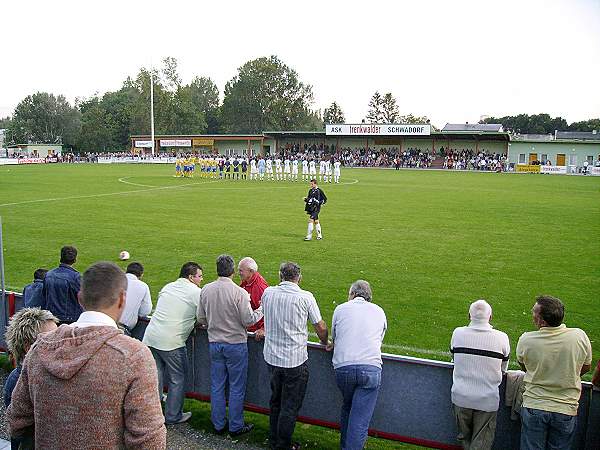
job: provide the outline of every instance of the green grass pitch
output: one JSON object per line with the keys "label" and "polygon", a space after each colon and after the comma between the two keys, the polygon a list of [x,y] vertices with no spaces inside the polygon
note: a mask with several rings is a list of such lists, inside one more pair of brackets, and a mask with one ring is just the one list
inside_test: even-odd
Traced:
{"label": "green grass pitch", "polygon": [[509,334],[513,351],[520,333],[533,329],[530,311],[536,295],[546,293],[560,297],[566,304],[566,325],[584,328],[592,341],[595,361],[600,357],[598,306],[600,287],[600,178],[404,170],[343,169],[341,185],[321,185],[330,200],[321,212],[324,240],[303,242],[307,221],[302,199],[308,188],[308,183],[231,181],[174,178],[172,165],[81,165],[0,166],[0,213],[3,223],[7,286],[18,291],[31,280],[35,267],[55,267],[61,245],[76,244],[80,255],[76,268],[81,271],[97,260],[116,260],[120,250],[129,250],[133,260],[143,262],[154,301],[162,285],[176,278],[181,264],[192,259],[204,265],[206,282],[215,279],[215,257],[225,252],[237,259],[248,255],[255,258],[268,283],[276,283],[279,264],[286,259],[298,262],[303,270],[302,287],[313,292],[328,324],[336,304],[345,301],[350,284],[359,277],[372,283],[375,301],[386,310],[388,325],[384,351],[449,361],[447,350],[453,328],[467,323],[468,305],[477,298],[486,298],[494,308],[493,325]]}

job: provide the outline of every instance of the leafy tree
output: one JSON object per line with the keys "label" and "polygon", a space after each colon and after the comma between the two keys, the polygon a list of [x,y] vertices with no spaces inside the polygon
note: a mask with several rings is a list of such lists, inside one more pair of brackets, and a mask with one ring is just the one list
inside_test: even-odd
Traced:
{"label": "leafy tree", "polygon": [[396,100],[391,93],[386,93],[382,99],[381,103],[382,115],[383,123],[396,123],[400,115]]}
{"label": "leafy tree", "polygon": [[369,102],[368,108],[368,112],[366,117],[366,121],[370,123],[384,123],[383,110],[383,99],[377,90],[371,98]]}
{"label": "leafy tree", "polygon": [[9,126],[11,121],[11,117],[9,116],[8,116],[4,118],[0,118],[0,129],[7,129]]}
{"label": "leafy tree", "polygon": [[412,114],[409,114],[405,115],[399,116],[399,123],[406,124],[430,124],[430,119],[426,116],[415,116]]}
{"label": "leafy tree", "polygon": [[238,74],[226,84],[221,114],[225,130],[232,133],[258,133],[268,129],[292,130],[297,129],[302,130],[313,129],[317,122],[310,117],[314,114],[310,107],[313,101],[313,94],[311,86],[300,81],[297,72],[285,64],[276,56],[270,56],[248,61],[238,69]]}
{"label": "leafy tree", "polygon": [[323,118],[324,124],[340,124],[345,122],[345,117],[343,112],[340,106],[334,101],[329,107],[324,110]]}
{"label": "leafy tree", "polygon": [[585,121],[575,122],[571,123],[568,128],[569,131],[575,131],[590,132],[595,130],[600,134],[600,118],[595,119],[590,119]]}
{"label": "leafy tree", "polygon": [[502,124],[504,129],[513,133],[528,134],[552,134],[556,130],[566,130],[568,127],[566,120],[560,117],[553,118],[548,114],[538,114],[534,115],[520,114],[515,116],[506,116],[498,118],[492,117],[484,119],[481,123],[498,123]]}
{"label": "leafy tree", "polygon": [[190,84],[183,88],[190,93],[192,103],[203,113],[207,124],[207,128],[206,132],[210,134],[215,134],[219,133],[221,129],[219,103],[219,91],[215,83],[209,77],[195,77]]}
{"label": "leafy tree", "polygon": [[8,129],[8,142],[13,143],[60,143],[66,146],[76,146],[81,125],[81,116],[79,111],[71,106],[63,95],[56,96],[42,91],[28,96],[17,105]]}

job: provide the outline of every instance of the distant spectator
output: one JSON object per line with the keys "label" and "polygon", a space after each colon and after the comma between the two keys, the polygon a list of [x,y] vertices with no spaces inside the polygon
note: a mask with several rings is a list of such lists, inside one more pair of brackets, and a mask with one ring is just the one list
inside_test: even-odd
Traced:
{"label": "distant spectator", "polygon": [[[206,285],[202,290],[197,311],[197,318],[199,323],[207,326],[210,355],[211,393],[211,419],[216,432],[223,433],[228,429],[233,437],[252,431],[254,424],[244,423],[243,406],[246,388],[248,364],[247,332],[246,327],[255,323],[262,318],[262,309],[253,310],[250,303],[250,296],[245,290],[235,284],[232,279],[235,271],[234,259],[228,255],[221,255],[217,258],[216,265],[218,279]],[[229,424],[226,420],[226,390],[229,386]]]}
{"label": "distant spectator", "polygon": [[72,246],[65,246],[61,248],[60,265],[56,268],[51,270],[46,274],[42,291],[42,297],[41,308],[48,310],[54,314],[62,323],[70,324],[78,319],[83,310],[78,300],[78,293],[80,289],[81,276],[79,272],[72,267],[76,263],[77,257],[77,249]]}
{"label": "distant spectator", "polygon": [[42,303],[42,293],[44,280],[48,270],[43,268],[40,268],[35,271],[33,276],[34,278],[33,282],[25,286],[23,290],[23,298],[25,307],[40,307]]}
{"label": "distant spectator", "polygon": [[[258,266],[255,260],[250,257],[245,257],[240,260],[238,264],[238,270],[241,280],[240,286],[247,291],[250,295],[252,309],[255,310],[261,305],[261,297],[268,285],[266,281],[258,271]],[[255,332],[255,336],[257,340],[264,338],[264,319],[260,319],[257,323],[248,327],[248,331]]]}
{"label": "distant spectator", "polygon": [[331,333],[333,342],[328,346],[328,350],[334,349],[333,360],[336,382],[343,396],[340,426],[340,449],[359,450],[363,448],[367,438],[369,425],[376,403],[381,382],[382,370],[381,345],[387,328],[387,320],[382,308],[372,303],[372,292],[369,283],[360,279],[350,286],[348,301],[336,307],[333,316]]}
{"label": "distant spectator", "polygon": [[484,300],[478,300],[470,305],[469,312],[470,322],[468,326],[456,328],[453,333],[450,348],[454,359],[453,382],[451,393],[453,408],[459,434],[458,439],[465,449],[492,449],[496,427],[497,411],[499,407],[499,388],[503,374],[507,369],[510,352],[509,338],[505,333],[494,329],[489,323],[492,316],[492,307]]}
{"label": "distant spectator", "polygon": [[185,390],[185,376],[187,372],[188,362],[186,342],[196,323],[196,311],[199,303],[201,291],[200,286],[203,276],[202,266],[194,262],[188,262],[182,266],[178,280],[165,285],[159,293],[155,311],[145,332],[143,341],[150,349],[155,360],[158,373],[158,388],[161,394],[165,383],[164,376],[167,377],[168,394],[165,407],[165,419],[167,424],[172,424],[185,422],[191,418],[191,412],[183,413],[183,406]]}
{"label": "distant spectator", "polygon": [[119,267],[110,262],[99,262],[88,268],[83,276],[80,300],[85,310],[73,325],[62,325],[57,330],[40,335],[25,360],[20,378],[15,388],[7,414],[11,437],[20,437],[33,429],[36,448],[50,449],[65,448],[74,449],[91,448],[115,449],[119,448],[164,449],[166,445],[166,432],[158,395],[156,370],[151,354],[141,342],[123,335],[116,323],[124,309],[127,283],[125,275]]}
{"label": "distant spectator", "polygon": [[15,361],[16,367],[9,375],[4,385],[4,400],[5,406],[9,405],[11,401],[12,392],[19,378],[22,368],[23,361],[27,353],[39,334],[51,331],[57,328],[58,319],[48,311],[37,308],[23,308],[14,314],[6,330],[5,337],[8,349]]}
{"label": "distant spectator", "polygon": [[564,314],[564,306],[560,299],[545,295],[536,298],[536,302],[532,310],[533,321],[539,331],[525,332],[518,341],[516,352],[518,362],[526,373],[524,380],[525,387],[521,412],[522,425],[521,434],[521,450],[546,449],[570,449],[576,427],[578,406],[581,392],[581,376],[591,369],[592,351],[590,341],[585,332],[577,328],[567,328],[563,322]]}
{"label": "distant spectator", "polygon": [[307,320],[311,322],[322,344],[328,345],[328,332],[326,324],[322,319],[319,308],[313,294],[300,288],[301,270],[299,266],[292,262],[281,263],[279,273],[281,282],[277,286],[267,287],[262,298],[265,326],[264,358],[271,376],[270,423],[270,432],[269,436],[271,448],[289,450],[292,446],[291,442],[298,412],[302,405],[306,390],[309,374],[306,362],[308,358],[307,344],[308,338]]}
{"label": "distant spectator", "polygon": [[144,269],[142,264],[138,262],[132,262],[127,266],[126,275],[128,283],[127,290],[126,305],[121,318],[120,322],[126,329],[126,333],[130,335],[133,328],[137,325],[138,317],[143,317],[149,315],[152,310],[152,304],[150,291],[148,286],[145,282],[141,281],[144,273]]}

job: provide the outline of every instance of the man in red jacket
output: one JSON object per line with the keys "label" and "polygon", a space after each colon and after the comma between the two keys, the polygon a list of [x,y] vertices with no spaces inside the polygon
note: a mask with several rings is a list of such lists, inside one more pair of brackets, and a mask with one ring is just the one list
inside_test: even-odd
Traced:
{"label": "man in red jacket", "polygon": [[[238,262],[238,270],[241,280],[240,286],[250,294],[252,310],[256,310],[261,305],[261,298],[264,291],[269,285],[258,271],[258,267],[256,261],[250,257],[245,257]],[[248,331],[255,332],[255,336],[256,340],[261,340],[264,336],[264,320],[260,318],[260,321],[253,325],[248,327]]]}

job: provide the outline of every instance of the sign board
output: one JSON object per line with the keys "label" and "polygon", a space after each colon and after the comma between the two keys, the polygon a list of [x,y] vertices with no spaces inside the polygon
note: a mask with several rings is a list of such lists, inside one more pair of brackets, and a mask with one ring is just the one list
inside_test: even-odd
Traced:
{"label": "sign board", "polygon": [[431,132],[431,126],[427,124],[417,125],[399,124],[326,124],[326,135],[333,136],[394,136],[413,135],[428,136]]}
{"label": "sign board", "polygon": [[214,139],[193,139],[193,146],[213,146],[214,144]]}
{"label": "sign board", "polygon": [[544,174],[566,174],[567,170],[566,166],[553,166],[544,165],[540,166],[540,172]]}
{"label": "sign board", "polygon": [[150,140],[135,140],[135,147],[138,148],[152,148],[152,141]]}
{"label": "sign board", "polygon": [[16,158],[0,158],[0,165],[17,165],[18,163],[18,159]]}
{"label": "sign board", "polygon": [[191,139],[173,139],[169,140],[160,140],[160,146],[163,147],[191,147],[192,143],[191,144]]}
{"label": "sign board", "polygon": [[515,169],[516,173],[517,172],[540,173],[540,165],[536,165],[518,164]]}
{"label": "sign board", "polygon": [[600,167],[592,167],[590,171],[591,174],[593,175],[600,176]]}
{"label": "sign board", "polygon": [[45,159],[41,158],[21,158],[19,159],[18,160],[18,164],[43,164],[45,163]]}

